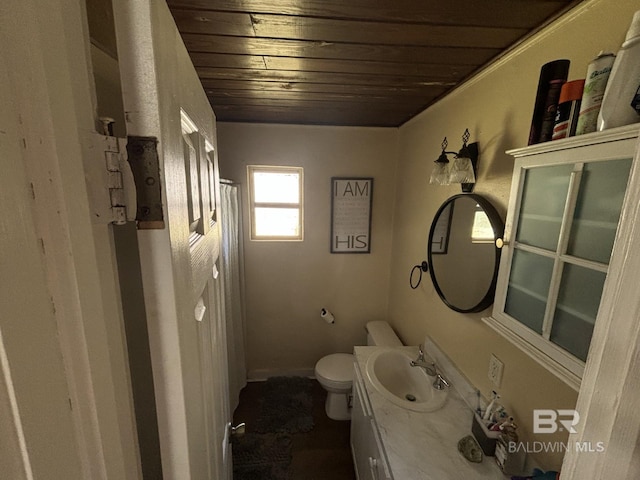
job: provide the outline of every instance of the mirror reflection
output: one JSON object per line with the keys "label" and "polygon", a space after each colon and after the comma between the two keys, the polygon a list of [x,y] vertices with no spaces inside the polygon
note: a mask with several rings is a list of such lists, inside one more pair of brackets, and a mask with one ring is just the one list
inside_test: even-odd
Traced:
{"label": "mirror reflection", "polygon": [[499,261],[500,251],[495,244],[496,239],[503,237],[504,225],[498,213],[489,201],[476,194],[460,194],[446,200],[435,215],[430,231],[428,243],[428,259],[431,278],[437,291],[444,303],[454,310],[461,312],[477,312],[483,310],[493,303]]}

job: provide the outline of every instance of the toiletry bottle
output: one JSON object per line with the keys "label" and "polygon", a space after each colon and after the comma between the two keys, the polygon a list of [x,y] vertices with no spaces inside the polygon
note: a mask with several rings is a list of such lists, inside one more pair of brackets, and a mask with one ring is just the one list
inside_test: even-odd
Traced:
{"label": "toiletry bottle", "polygon": [[576,129],[576,135],[580,135],[588,133],[595,132],[597,128],[597,120],[610,74],[614,63],[615,57],[612,53],[600,52],[596,58],[589,64],[586,77]]}
{"label": "toiletry bottle", "polygon": [[552,140],[556,140],[572,136],[574,136],[576,131],[578,118],[585,81],[583,78],[565,83],[562,87],[558,104],[552,138]]}
{"label": "toiletry bottle", "polygon": [[598,131],[639,122],[640,116],[632,104],[637,91],[640,85],[640,10],[635,12],[624,42],[616,58],[606,89],[598,119]]}
{"label": "toiletry bottle", "polygon": [[[541,131],[544,113],[552,103],[557,105],[558,96],[553,94],[549,97],[549,90],[553,81],[560,81],[564,83],[567,80],[570,63],[566,58],[549,62],[545,64],[541,67],[537,91],[535,100],[528,145],[536,144],[540,142]],[[553,122],[546,127],[552,132],[553,126]]]}
{"label": "toiletry bottle", "polygon": [[562,87],[565,82],[560,79],[549,81],[547,95],[545,102],[540,131],[539,143],[546,142],[552,140],[553,131],[555,122],[556,114]]}

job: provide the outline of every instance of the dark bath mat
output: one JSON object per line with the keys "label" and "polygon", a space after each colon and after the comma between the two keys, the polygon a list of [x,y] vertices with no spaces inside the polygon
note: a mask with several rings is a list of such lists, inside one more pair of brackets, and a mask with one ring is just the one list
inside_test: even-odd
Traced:
{"label": "dark bath mat", "polygon": [[312,394],[313,380],[303,377],[271,377],[266,381],[263,400],[260,405],[259,415],[256,421],[255,430],[260,433],[273,433],[277,432],[296,433],[308,432],[313,429],[314,424],[312,412],[313,404]]}
{"label": "dark bath mat", "polygon": [[288,467],[291,461],[291,439],[289,435],[283,434],[265,434],[248,433],[233,438],[233,480],[289,480]]}

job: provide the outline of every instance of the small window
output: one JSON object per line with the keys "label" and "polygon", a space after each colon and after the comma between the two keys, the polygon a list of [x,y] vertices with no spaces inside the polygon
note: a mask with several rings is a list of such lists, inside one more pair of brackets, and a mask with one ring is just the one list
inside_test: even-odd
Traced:
{"label": "small window", "polygon": [[303,240],[303,235],[303,168],[296,167],[248,166],[249,194],[251,222],[251,240]]}
{"label": "small window", "polygon": [[475,210],[471,236],[472,243],[495,243],[495,234],[490,221],[487,215],[480,205],[477,205]]}

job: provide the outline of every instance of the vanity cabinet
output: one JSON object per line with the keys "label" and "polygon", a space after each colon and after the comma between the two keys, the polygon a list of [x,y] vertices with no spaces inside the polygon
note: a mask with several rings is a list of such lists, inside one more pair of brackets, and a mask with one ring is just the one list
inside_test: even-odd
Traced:
{"label": "vanity cabinet", "polygon": [[624,200],[635,151],[639,127],[634,125],[532,146],[507,152],[516,157],[493,313],[486,322],[575,389],[579,388],[601,299],[618,224],[624,209]]}
{"label": "vanity cabinet", "polygon": [[391,480],[392,478],[381,441],[361,374],[357,364],[354,367],[353,396],[353,404],[351,416],[351,425],[350,440],[357,480]]}

